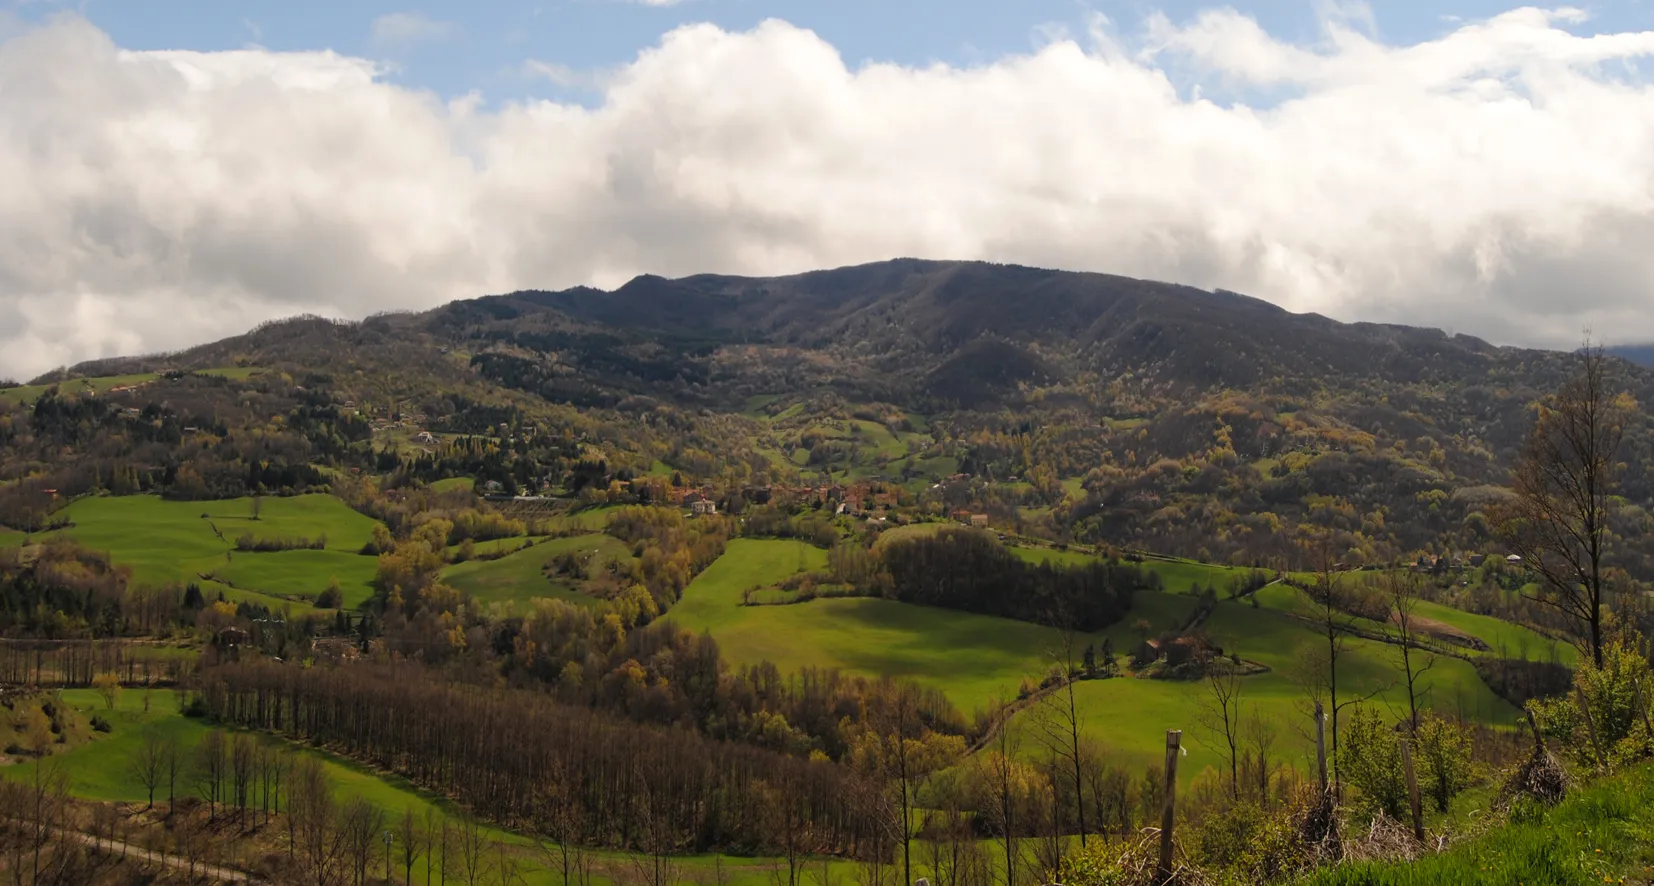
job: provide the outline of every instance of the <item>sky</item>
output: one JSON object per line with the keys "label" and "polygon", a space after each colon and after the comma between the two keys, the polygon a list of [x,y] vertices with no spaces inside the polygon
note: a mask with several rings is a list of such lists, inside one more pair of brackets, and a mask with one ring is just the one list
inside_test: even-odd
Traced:
{"label": "sky", "polygon": [[0,0],[0,376],[20,379],[93,357],[180,349],[301,312],[348,318],[524,288],[613,287],[640,273],[789,273],[903,256],[988,260],[1123,274],[1238,291],[1330,317],[1436,326],[1511,344],[1568,348],[1589,332],[1613,344],[1654,338],[1654,0],[1543,8],[1472,0],[1445,3],[1316,0],[1220,5],[1191,0],[647,0],[440,3],[184,0]]}

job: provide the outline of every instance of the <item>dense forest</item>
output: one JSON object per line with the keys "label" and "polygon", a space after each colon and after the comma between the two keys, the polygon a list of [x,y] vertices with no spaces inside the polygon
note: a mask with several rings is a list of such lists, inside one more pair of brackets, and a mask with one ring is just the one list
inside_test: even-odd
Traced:
{"label": "dense forest", "polygon": [[1091,633],[1120,621],[1130,611],[1133,591],[1153,586],[1143,571],[1128,564],[1097,564],[1071,568],[1027,563],[983,532],[961,529],[946,529],[932,535],[899,539],[885,546],[879,556],[889,577],[889,596],[901,601],[1001,616]]}

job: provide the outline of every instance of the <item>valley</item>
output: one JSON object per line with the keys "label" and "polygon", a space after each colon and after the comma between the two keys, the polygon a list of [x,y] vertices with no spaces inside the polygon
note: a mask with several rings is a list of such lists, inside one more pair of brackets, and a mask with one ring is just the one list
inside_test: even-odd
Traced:
{"label": "valley", "polygon": [[[1654,463],[1646,413],[1654,372],[1614,362],[1620,445],[1602,530],[1611,543],[1608,641],[1543,599],[1544,571],[1513,552],[1510,513],[1537,403],[1566,391],[1579,356],[1495,347],[1469,337],[1290,314],[1236,294],[1010,266],[903,260],[783,278],[640,278],[614,291],[518,292],[351,324],[301,317],[177,354],[98,361],[0,391],[0,672],[19,675],[5,779],[40,798],[46,769],[62,773],[63,822],[122,808],[166,850],[270,878],[391,875],[371,836],[400,822],[461,879],[505,883],[893,883],[923,870],[940,886],[1053,876],[1084,838],[1157,829],[1168,731],[1182,731],[1175,783],[1189,855],[1229,877],[1254,875],[1213,848],[1218,828],[1274,827],[1317,801],[1316,704],[1325,708],[1338,815],[1355,829],[1395,810],[1392,735],[1408,733],[1444,797],[1429,826],[1456,836],[1466,807],[1492,798],[1542,728],[1560,757],[1590,747],[1568,693],[1602,678],[1594,654],[1626,655],[1631,675],[1649,630]],[[154,810],[137,761],[163,747],[186,763],[188,787]],[[1615,715],[1614,768],[1640,763],[1638,714]],[[301,818],[335,849],[298,851]],[[270,811],[277,781],[310,806]],[[267,775],[237,783],[236,759]]]}

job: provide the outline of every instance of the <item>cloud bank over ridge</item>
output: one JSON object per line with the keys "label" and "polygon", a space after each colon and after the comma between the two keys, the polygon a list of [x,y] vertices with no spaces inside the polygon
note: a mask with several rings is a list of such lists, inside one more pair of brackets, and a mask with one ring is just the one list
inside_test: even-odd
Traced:
{"label": "cloud bank over ridge", "polygon": [[848,65],[827,42],[779,20],[737,34],[704,24],[675,29],[625,67],[605,72],[594,107],[535,100],[487,107],[476,96],[450,101],[388,83],[378,62],[323,52],[128,52],[77,16],[11,35],[0,53],[0,376],[22,377],[86,358],[184,347],[302,311],[349,317],[526,287],[613,286],[638,273],[784,273],[895,257],[970,258],[1117,273],[1234,290],[1337,317],[1437,325],[1511,343],[1572,346],[1587,325],[1613,340],[1654,339],[1654,84],[1647,75],[1654,32],[1576,36],[1575,10],[1519,9],[1417,45],[1389,46],[1334,16],[1315,45],[1283,43],[1234,11],[1212,11],[1179,23],[1155,15],[1129,34],[1098,18],[1089,32],[973,68]]}

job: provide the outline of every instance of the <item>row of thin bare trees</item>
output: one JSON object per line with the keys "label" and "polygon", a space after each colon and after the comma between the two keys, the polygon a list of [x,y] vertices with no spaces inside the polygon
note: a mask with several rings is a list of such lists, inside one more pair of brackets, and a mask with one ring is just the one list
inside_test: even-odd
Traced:
{"label": "row of thin bare trees", "polygon": [[555,809],[570,805],[580,810],[578,843],[663,853],[721,848],[752,852],[781,850],[774,821],[796,816],[808,838],[807,852],[830,852],[855,856],[879,844],[880,820],[867,801],[879,792],[851,769],[825,761],[811,761],[743,745],[711,741],[687,730],[644,727],[556,704],[538,693],[481,690],[442,684],[426,669],[406,663],[308,669],[268,662],[238,662],[216,667],[203,674],[202,695],[209,712],[221,722],[282,733],[292,739],[328,745],[351,757],[405,775],[417,783],[453,795],[486,818],[541,833],[556,825]]}

